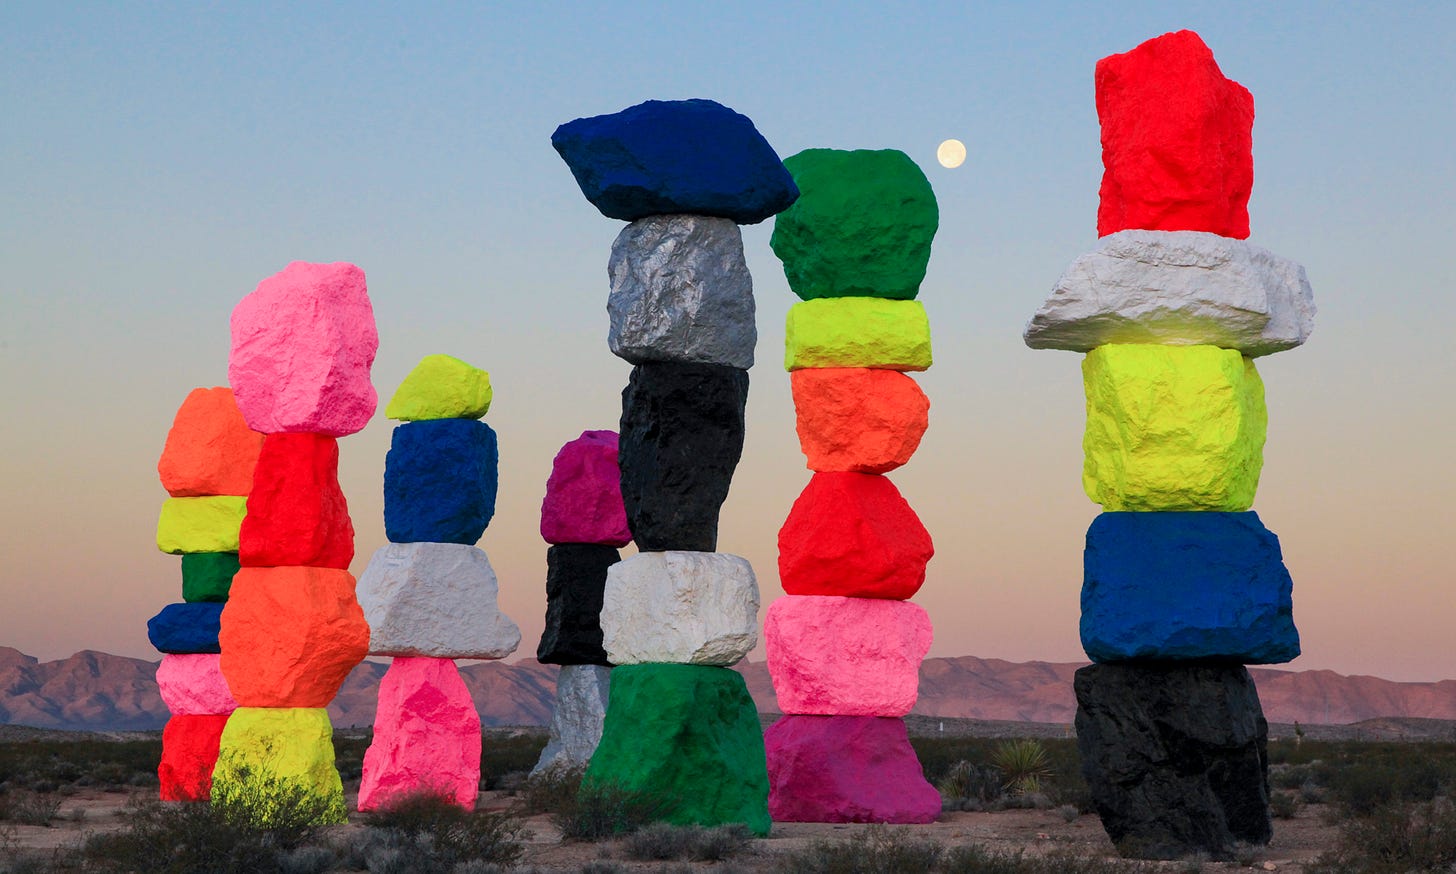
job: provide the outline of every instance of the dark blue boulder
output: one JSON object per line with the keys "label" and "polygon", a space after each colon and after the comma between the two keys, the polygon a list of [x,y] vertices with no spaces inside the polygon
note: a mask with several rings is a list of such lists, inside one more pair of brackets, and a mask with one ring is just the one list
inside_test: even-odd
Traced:
{"label": "dark blue boulder", "polygon": [[151,644],[160,652],[174,654],[219,653],[220,616],[225,604],[220,602],[170,603],[146,623]]}
{"label": "dark blue boulder", "polygon": [[393,432],[391,448],[387,454],[384,481],[384,514],[387,539],[396,543],[429,542],[471,544],[477,543],[494,514],[498,482],[498,452],[495,432],[483,422],[470,419],[442,419],[411,422],[398,426]]}
{"label": "dark blue boulder", "polygon": [[607,217],[632,221],[654,215],[687,213],[728,218],[739,224],[757,224],[791,206],[800,192],[777,154],[747,117],[708,99],[675,101],[648,101],[614,114],[577,119],[559,126],[552,136],[552,144],[570,168],[586,198]]}
{"label": "dark blue boulder", "polygon": [[1094,662],[1209,660],[1245,664],[1286,663],[1300,654],[1299,637],[1292,619],[1292,580],[1283,563],[1277,536],[1264,527],[1255,512],[1108,512],[1097,516],[1086,534],[1080,629],[1083,648]]}

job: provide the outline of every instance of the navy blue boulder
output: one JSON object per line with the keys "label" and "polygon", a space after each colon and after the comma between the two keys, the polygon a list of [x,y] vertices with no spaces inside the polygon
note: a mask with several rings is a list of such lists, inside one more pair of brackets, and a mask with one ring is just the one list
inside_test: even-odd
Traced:
{"label": "navy blue boulder", "polygon": [[471,419],[441,419],[411,422],[398,426],[393,432],[391,448],[387,454],[384,479],[384,514],[387,539],[396,543],[430,542],[476,544],[494,515],[498,482],[498,450],[495,432],[485,423]]}
{"label": "navy blue boulder", "polygon": [[170,603],[147,622],[148,636],[153,647],[163,653],[178,654],[219,653],[220,616],[225,604],[220,602]]}

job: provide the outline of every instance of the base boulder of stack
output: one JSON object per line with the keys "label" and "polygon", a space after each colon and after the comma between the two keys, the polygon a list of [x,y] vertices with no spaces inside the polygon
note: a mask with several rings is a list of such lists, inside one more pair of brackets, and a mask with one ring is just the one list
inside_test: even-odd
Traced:
{"label": "base boulder of stack", "polygon": [[771,789],[769,805],[773,820],[784,822],[844,822],[927,823],[935,821],[943,808],[939,792],[926,781],[902,719],[878,717],[786,715],[764,733]]}
{"label": "base boulder of stack", "polygon": [[556,699],[547,744],[531,773],[535,775],[557,769],[580,769],[586,767],[600,742],[609,699],[610,667],[592,664],[569,664],[561,667],[557,682]]}

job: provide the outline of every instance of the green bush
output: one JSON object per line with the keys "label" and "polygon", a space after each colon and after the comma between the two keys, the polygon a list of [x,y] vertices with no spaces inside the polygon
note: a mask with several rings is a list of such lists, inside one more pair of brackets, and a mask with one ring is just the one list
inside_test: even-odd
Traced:
{"label": "green bush", "polygon": [[721,861],[733,857],[749,844],[752,836],[743,825],[728,825],[709,828],[698,826],[678,826],[665,823],[651,823],[629,835],[623,843],[623,850],[627,858],[642,861],[691,859],[698,861]]}
{"label": "green bush", "polygon": [[935,842],[912,837],[909,829],[871,825],[844,841],[818,840],[803,850],[780,857],[778,869],[786,874],[900,874],[904,872],[927,872],[935,870],[943,854],[943,848]]}
{"label": "green bush", "polygon": [[594,841],[631,833],[652,822],[663,820],[671,808],[665,799],[651,793],[626,789],[615,784],[590,781],[583,782],[577,794],[552,815],[552,821],[567,840]]}
{"label": "green bush", "polygon": [[574,805],[581,786],[584,770],[580,768],[554,767],[528,778],[516,789],[516,806],[524,814],[557,813],[566,810]]}
{"label": "green bush", "polygon": [[1343,825],[1337,847],[1306,867],[1307,874],[1405,874],[1418,871],[1447,871],[1456,865],[1456,810],[1447,798],[1432,802],[1387,804],[1372,811],[1366,816],[1346,821]]}
{"label": "green bush", "polygon": [[55,794],[23,791],[0,791],[0,820],[23,825],[48,826],[57,818],[61,801]]}
{"label": "green bush", "polygon": [[402,797],[386,807],[366,815],[365,822],[371,829],[389,834],[412,872],[448,874],[463,863],[484,863],[505,866],[513,865],[524,853],[524,841],[528,835],[520,820],[508,814],[468,810],[437,794],[419,793]]}

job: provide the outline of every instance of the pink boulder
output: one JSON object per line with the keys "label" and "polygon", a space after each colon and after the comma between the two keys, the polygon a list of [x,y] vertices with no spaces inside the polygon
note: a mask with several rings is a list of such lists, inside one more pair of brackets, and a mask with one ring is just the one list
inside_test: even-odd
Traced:
{"label": "pink boulder", "polygon": [[927,823],[935,821],[943,808],[940,795],[925,779],[902,720],[877,717],[792,715],[782,717],[764,733],[770,787],[769,812],[775,822],[798,822]]}
{"label": "pink boulder", "polygon": [[396,658],[381,681],[372,742],[365,755],[357,808],[362,812],[387,807],[391,801],[412,795],[427,794],[439,796],[468,809],[474,808],[480,778],[481,722],[469,693],[452,659]]}
{"label": "pink boulder", "polygon": [[926,612],[916,604],[905,601],[824,596],[782,596],[770,605],[765,620],[764,632],[768,665],[781,711],[788,714],[864,716],[903,716],[912,709],[918,694],[918,669],[932,642],[932,625]]}
{"label": "pink boulder", "polygon": [[584,431],[580,437],[565,444],[555,457],[542,506],[541,532],[543,539],[552,544],[571,543],[595,544],[622,547],[631,541],[620,485],[618,458],[618,435],[612,431]]}
{"label": "pink boulder", "polygon": [[158,770],[160,786],[160,799],[164,801],[209,801],[210,797],[213,771],[218,757],[221,736],[230,714],[173,715],[164,728],[162,739],[162,754]]}
{"label": "pink boulder", "polygon": [[232,343],[228,376],[239,408],[251,429],[268,434],[286,432],[313,432],[338,437],[362,430],[374,413],[378,399],[369,374],[378,346],[378,335],[362,269],[348,263],[319,264],[295,262],[262,282],[234,308],[231,319]]}
{"label": "pink boulder", "polygon": [[156,678],[161,697],[171,713],[177,715],[229,714],[238,706],[220,669],[221,656],[217,654],[165,654],[158,668]]}

